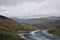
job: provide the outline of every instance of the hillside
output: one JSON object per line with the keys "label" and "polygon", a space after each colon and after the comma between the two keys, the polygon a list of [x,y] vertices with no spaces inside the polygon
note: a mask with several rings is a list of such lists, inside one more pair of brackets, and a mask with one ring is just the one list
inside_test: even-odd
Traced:
{"label": "hillside", "polygon": [[55,20],[55,22],[50,24],[52,26],[54,27],[50,29],[49,32],[49,33],[60,36],[60,18],[59,20]]}
{"label": "hillside", "polygon": [[[18,33],[26,32],[39,29],[38,27],[28,24],[21,23],[17,22],[16,21],[11,19],[4,16],[0,15],[0,40],[23,40],[23,39],[19,37],[17,33],[20,32]],[[14,38],[13,39],[13,37],[14,37]]]}
{"label": "hillside", "polygon": [[[50,30],[49,30],[49,33],[55,34],[55,35],[60,35],[60,17],[33,18],[33,19],[24,19],[23,21],[22,19],[21,20],[16,18],[16,17],[15,20],[18,20],[19,22],[24,22],[24,23],[32,24],[36,26],[40,26],[40,28],[49,28]],[[20,20],[20,21],[19,20]],[[21,20],[22,20],[22,21]]]}

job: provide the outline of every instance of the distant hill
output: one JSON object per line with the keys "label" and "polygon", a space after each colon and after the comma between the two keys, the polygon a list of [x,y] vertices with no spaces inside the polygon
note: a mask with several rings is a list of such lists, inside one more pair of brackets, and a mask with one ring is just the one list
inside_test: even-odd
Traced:
{"label": "distant hill", "polygon": [[[15,20],[19,22],[21,22],[31,24],[42,27],[47,27],[52,28],[53,24],[55,24],[55,22],[60,20],[60,17],[58,17],[52,16],[52,17],[40,18],[27,19],[23,19],[13,18]],[[57,24],[58,24],[58,23],[57,22]]]}
{"label": "distant hill", "polygon": [[[14,20],[10,18],[0,15],[0,40],[23,40],[23,39],[19,37],[17,33],[20,32],[20,33],[25,32],[26,32],[39,29],[38,27],[28,24],[21,23]],[[14,37],[14,38],[13,39],[13,37]]]}
{"label": "distant hill", "polygon": [[37,18],[25,19],[21,19],[13,17],[12,19],[17,20],[15,21],[26,23],[31,24],[35,24],[47,22],[56,20],[60,19],[60,17],[51,17],[41,18]]}

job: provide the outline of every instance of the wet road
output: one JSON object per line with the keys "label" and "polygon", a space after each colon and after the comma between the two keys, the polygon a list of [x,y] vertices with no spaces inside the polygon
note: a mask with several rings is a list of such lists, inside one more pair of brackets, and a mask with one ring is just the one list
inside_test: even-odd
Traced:
{"label": "wet road", "polygon": [[47,31],[48,30],[35,30],[37,31],[32,31],[32,32],[21,35],[21,36],[27,40],[60,40],[60,37],[48,34]]}

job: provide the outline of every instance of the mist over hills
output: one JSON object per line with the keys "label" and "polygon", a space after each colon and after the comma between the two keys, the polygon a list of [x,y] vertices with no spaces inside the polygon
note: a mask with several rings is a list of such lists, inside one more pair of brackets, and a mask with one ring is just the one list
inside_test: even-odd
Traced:
{"label": "mist over hills", "polygon": [[15,20],[19,22],[30,24],[38,26],[46,27],[53,28],[51,27],[57,24],[60,24],[60,22],[59,23],[56,21],[60,21],[60,18],[60,17],[57,17],[53,16],[51,17],[41,18],[37,18],[25,19],[13,18]]}
{"label": "mist over hills", "polygon": [[16,20],[16,21],[25,23],[32,24],[42,23],[47,22],[54,22],[54,20],[56,20],[60,19],[60,17],[58,17],[52,16],[52,17],[40,18],[36,18],[26,19],[22,19],[13,17],[12,19]]}

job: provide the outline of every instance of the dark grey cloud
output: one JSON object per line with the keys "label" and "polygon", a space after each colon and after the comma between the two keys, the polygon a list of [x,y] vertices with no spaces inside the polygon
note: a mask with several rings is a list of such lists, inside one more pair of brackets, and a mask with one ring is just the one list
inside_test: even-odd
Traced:
{"label": "dark grey cloud", "polygon": [[23,3],[24,2],[36,1],[40,1],[40,2],[45,0],[0,0],[0,5],[11,6],[12,6]]}
{"label": "dark grey cloud", "polygon": [[0,10],[0,12],[3,12],[8,10]]}
{"label": "dark grey cloud", "polygon": [[11,6],[11,5],[15,5],[19,2],[21,1],[15,0],[0,0],[0,5]]}

